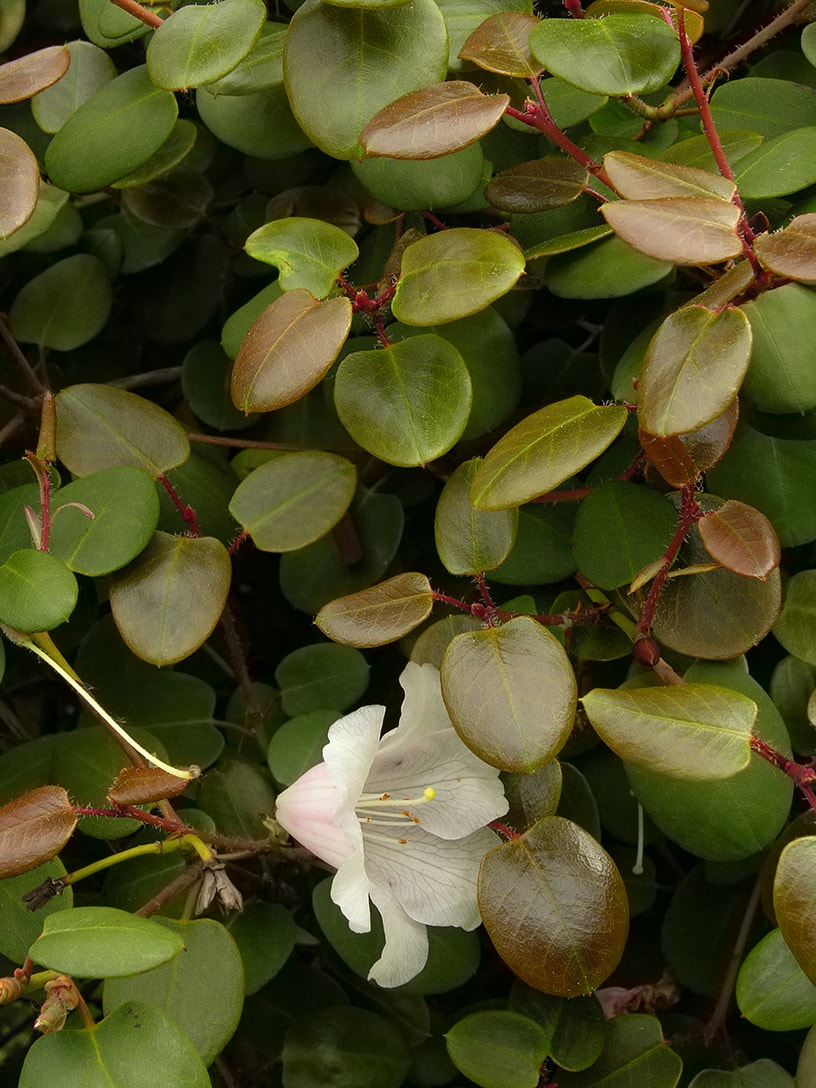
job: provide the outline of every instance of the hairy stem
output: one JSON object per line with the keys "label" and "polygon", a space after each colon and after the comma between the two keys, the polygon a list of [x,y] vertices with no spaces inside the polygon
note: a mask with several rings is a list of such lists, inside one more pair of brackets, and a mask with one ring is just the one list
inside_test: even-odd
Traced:
{"label": "hairy stem", "polygon": [[148,26],[154,29],[162,25],[163,20],[153,12],[145,8],[134,0],[111,0],[111,2]]}

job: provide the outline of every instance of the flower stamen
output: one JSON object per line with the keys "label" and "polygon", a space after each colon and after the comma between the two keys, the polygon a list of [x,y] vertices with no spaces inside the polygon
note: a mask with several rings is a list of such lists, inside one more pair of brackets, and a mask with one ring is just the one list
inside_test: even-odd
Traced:
{"label": "flower stamen", "polygon": [[[436,796],[435,787],[427,786],[423,791],[421,796],[414,798],[393,798],[389,792],[377,796],[363,794],[355,807],[360,822],[367,827],[373,824],[394,827],[404,826],[406,821],[413,825],[418,825],[421,821],[405,805],[415,806],[434,800]],[[388,811],[393,806],[401,806],[398,811]],[[376,812],[376,816],[371,814],[370,810]]]}

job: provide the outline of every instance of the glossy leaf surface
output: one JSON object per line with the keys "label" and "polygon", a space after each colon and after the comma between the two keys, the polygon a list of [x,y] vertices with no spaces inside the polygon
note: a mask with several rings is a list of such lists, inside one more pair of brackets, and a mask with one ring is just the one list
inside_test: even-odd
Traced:
{"label": "glossy leaf surface", "polygon": [[32,946],[29,953],[34,962],[57,971],[83,978],[104,978],[124,976],[148,970],[172,959],[183,949],[182,937],[153,920],[141,918],[110,907],[76,907],[72,910],[52,915],[47,920],[42,934]]}
{"label": "glossy leaf surface", "polygon": [[483,1010],[469,1015],[458,1021],[446,1034],[447,1052],[457,1069],[482,1088],[536,1088],[539,1082],[539,1070],[550,1049],[550,1040],[542,1027],[527,1017],[508,1010]]}
{"label": "glossy leaf surface", "polygon": [[[530,773],[556,755],[566,741],[574,721],[577,687],[571,665],[560,643],[545,629],[528,617],[520,616],[503,625],[457,635],[447,649],[441,665],[442,694],[453,724],[465,744],[486,762],[506,770]],[[546,687],[547,699],[542,705],[542,684]]]}
{"label": "glossy leaf surface", "polygon": [[701,520],[698,527],[702,542],[710,555],[728,569],[748,577],[764,578],[779,564],[780,552],[778,539],[769,521],[757,510],[734,500],[730,500]]}
{"label": "glossy leaf surface", "polygon": [[687,685],[614,691],[597,688],[583,697],[584,707],[594,727],[616,754],[635,764],[670,776],[697,781],[726,778],[746,766],[750,757],[749,743],[757,709],[755,701],[734,691],[708,684]]}
{"label": "glossy leaf surface", "polygon": [[328,637],[353,646],[366,647],[382,645],[395,641],[415,628],[427,618],[431,611],[433,603],[432,591],[427,576],[417,573],[405,573],[357,593],[331,601],[318,611],[315,623]]}
{"label": "glossy leaf surface", "polygon": [[646,255],[656,259],[682,265],[718,263],[741,254],[742,245],[736,229],[740,213],[736,205],[714,197],[666,197],[657,199],[617,201],[604,204],[601,210],[607,222],[624,241]]}
{"label": "glossy leaf surface", "polygon": [[100,470],[126,465],[142,469],[155,478],[185,461],[189,455],[189,442],[183,428],[170,414],[149,401],[127,391],[96,384],[81,384],[67,387],[56,396],[57,424],[57,453],[75,476],[85,476]]}
{"label": "glossy leaf surface", "polygon": [[52,183],[71,192],[92,192],[111,184],[134,171],[149,159],[169,137],[177,119],[178,109],[174,95],[153,86],[145,67],[141,66],[127,71],[102,87],[69,118],[50,143],[46,155],[46,168]]}
{"label": "glossy leaf surface", "polygon": [[33,869],[49,860],[60,851],[73,833],[77,820],[65,790],[58,786],[42,786],[7,804],[0,808],[0,878],[12,877]]}
{"label": "glossy leaf surface", "polygon": [[504,11],[487,17],[470,35],[459,52],[460,59],[475,62],[481,68],[501,74],[523,78],[533,76],[541,70],[541,66],[534,57],[529,46],[530,33],[538,24],[538,20],[529,13],[522,11]]}
{"label": "glossy leaf surface", "polygon": [[63,562],[47,552],[26,548],[14,552],[0,567],[0,622],[16,630],[29,633],[50,630],[68,620],[77,602],[78,586],[75,577]]}
{"label": "glossy leaf surface", "polygon": [[352,464],[343,457],[319,451],[280,454],[253,471],[237,488],[229,504],[230,512],[250,535],[258,548],[265,551],[285,552],[308,545],[329,531],[344,514],[353,497],[356,484],[356,473]]}
{"label": "glossy leaf surface", "polygon": [[138,657],[157,665],[172,664],[190,655],[209,637],[223,612],[231,578],[231,566],[227,550],[221,542],[210,537],[193,538],[172,536],[158,531],[137,560],[115,577],[110,590],[111,607],[118,629],[125,642]]}
{"label": "glossy leaf surface", "polygon": [[774,1031],[786,1031],[810,1027],[816,1020],[816,987],[802,971],[777,928],[765,936],[751,951],[742,964],[736,983],[736,998],[742,1015],[758,1026]]}
{"label": "glossy leaf surface", "polygon": [[535,56],[549,72],[591,93],[610,95],[645,93],[658,90],[671,78],[680,60],[679,42],[671,28],[647,15],[612,14],[601,19],[561,20],[543,20],[531,33],[530,46]]}
{"label": "glossy leaf surface", "polygon": [[639,417],[642,427],[650,433],[664,436],[696,430],[720,416],[735,397],[748,366],[752,342],[750,326],[742,310],[730,309],[717,313],[698,306],[687,306],[666,318],[650,343],[638,387]]}
{"label": "glossy leaf surface", "polygon": [[755,300],[746,302],[741,308],[751,325],[752,337],[751,358],[743,386],[744,392],[758,408],[771,413],[802,413],[816,406],[816,382],[807,345],[807,336],[791,336],[791,329],[809,330],[816,324],[816,290],[793,283],[763,294]]}
{"label": "glossy leaf surface", "polygon": [[167,18],[152,36],[146,54],[147,71],[154,86],[170,91],[196,87],[200,84],[214,81],[230,72],[251,50],[266,19],[266,10],[261,0],[221,0],[216,5],[191,5],[174,12],[172,18]]}
{"label": "glossy leaf surface", "polygon": [[588,179],[588,172],[573,160],[565,158],[548,158],[514,165],[496,175],[486,186],[485,195],[495,207],[514,213],[527,213],[550,210],[577,199]]}
{"label": "glossy leaf surface", "polygon": [[497,125],[510,101],[507,95],[484,95],[474,84],[463,81],[449,81],[409,93],[378,112],[361,131],[360,140],[368,155],[384,155],[398,159],[427,159],[449,154],[475,142]]}
{"label": "glossy leaf surface", "polygon": [[765,234],[756,239],[755,250],[757,257],[764,266],[778,275],[805,283],[816,283],[816,214],[811,213],[795,217],[782,231],[771,234]]}
{"label": "glossy leaf surface", "polygon": [[699,198],[712,197],[730,201],[736,189],[735,184],[719,175],[698,168],[672,164],[622,151],[614,151],[604,156],[604,169],[621,197],[636,200],[650,200],[664,198],[695,197]]}
{"label": "glossy leaf surface", "polygon": [[628,909],[623,883],[612,861],[596,840],[572,822],[559,817],[546,817],[524,834],[490,851],[483,860],[479,877],[479,906],[486,930],[500,955],[521,979],[542,992],[569,997],[587,993],[599,985],[613,970],[621,956],[628,928]]}
{"label": "glossy leaf surface", "polygon": [[335,378],[335,402],[340,421],[355,441],[371,454],[392,465],[415,466],[433,460],[449,450],[463,433],[470,412],[472,393],[470,377],[460,354],[453,345],[436,334],[430,333],[395,343],[386,348],[352,353],[342,361]]}
{"label": "glossy leaf surface", "polygon": [[608,1024],[604,1049],[598,1061],[584,1072],[558,1074],[565,1088],[593,1088],[608,1085],[615,1088],[628,1084],[647,1084],[652,1088],[675,1088],[679,1081],[683,1067],[681,1058],[664,1041],[660,1022],[654,1017],[641,1014],[631,1014],[614,1017]]}
{"label": "glossy leaf surface", "polygon": [[0,132],[0,176],[2,180],[3,206],[0,210],[0,237],[4,240],[26,222],[34,212],[39,196],[39,166],[33,153],[25,142],[15,133],[4,128]]}
{"label": "glossy leaf surface", "polygon": [[576,396],[541,409],[515,426],[489,451],[475,476],[470,495],[476,509],[497,510],[519,505],[553,489],[587,465],[608,447],[621,430],[626,420],[626,409],[622,406],[596,406],[584,396]]}
{"label": "glossy leaf surface", "polygon": [[816,857],[816,837],[807,835],[794,840],[787,845],[780,856],[774,880],[773,898],[774,908],[783,938],[799,965],[813,984],[816,976],[816,959],[811,938],[814,913],[816,906],[816,869],[813,862]]}
{"label": "glossy leaf surface", "polygon": [[17,339],[44,347],[67,351],[81,346],[96,336],[107,322],[113,303],[113,292],[108,274],[102,262],[91,254],[75,254],[53,264],[25,285],[14,300],[9,315],[10,326]]}
{"label": "glossy leaf surface", "polygon": [[[362,128],[377,112],[399,96],[445,78],[448,55],[446,30],[442,14],[432,0],[418,0],[394,7],[350,9],[325,4],[320,0],[306,0],[292,19],[287,36],[284,57],[286,87],[294,115],[306,135],[324,152],[339,159],[361,158],[365,153],[358,139]],[[313,69],[315,56],[323,57],[320,95],[314,94]],[[348,73],[357,72],[360,78],[349,80]]]}
{"label": "glossy leaf surface", "polygon": [[20,1088],[35,1088],[56,1075],[66,1083],[82,1083],[85,1088],[132,1088],[137,1084],[159,1083],[183,1085],[187,1088],[206,1088],[211,1083],[205,1067],[185,1032],[169,1017],[151,1004],[131,1003],[121,1006],[91,1029],[55,1032],[40,1039],[27,1057],[21,1074]]}
{"label": "glossy leaf surface", "polygon": [[265,309],[252,325],[237,354],[231,380],[231,393],[234,404],[245,412],[271,411],[296,401],[321,381],[339,353],[351,327],[352,309],[349,299],[335,298],[318,301],[305,289],[296,289],[287,292]]}
{"label": "glossy leaf surface", "polygon": [[284,291],[304,288],[317,298],[323,298],[332,290],[339,275],[358,255],[357,246],[345,231],[321,220],[299,217],[290,217],[269,222],[251,234],[244,247],[251,257],[279,268],[279,282]]}
{"label": "glossy leaf surface", "polygon": [[71,58],[66,46],[54,45],[11,60],[0,66],[0,104],[8,104],[18,102],[32,97],[60,80],[68,70]]}
{"label": "glossy leaf surface", "polygon": [[506,237],[469,228],[453,228],[416,241],[406,249],[402,261],[402,272],[392,303],[392,310],[397,319],[409,325],[427,326],[457,320],[484,309],[511,289],[524,271],[525,261],[520,249]]}
{"label": "glossy leaf surface", "polygon": [[461,464],[448,480],[438,502],[435,517],[435,539],[437,551],[445,567],[453,574],[472,574],[493,569],[506,559],[514,543],[518,518],[518,511],[478,511],[471,504],[468,497],[472,481],[479,464],[476,459]]}

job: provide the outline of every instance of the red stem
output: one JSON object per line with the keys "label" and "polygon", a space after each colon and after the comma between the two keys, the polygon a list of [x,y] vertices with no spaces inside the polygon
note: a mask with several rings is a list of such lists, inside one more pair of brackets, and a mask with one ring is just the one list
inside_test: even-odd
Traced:
{"label": "red stem", "polygon": [[701,518],[702,512],[694,497],[694,483],[683,486],[681,493],[681,508],[676,530],[664,554],[661,568],[653,580],[647,598],[636,626],[635,640],[648,636],[651,626],[657,602],[669,572],[689,531],[695,522]]}
{"label": "red stem", "polygon": [[816,810],[816,796],[812,787],[816,784],[816,771],[811,767],[799,764],[783,755],[756,736],[752,736],[750,743],[751,749],[791,778],[807,800],[810,807]]}
{"label": "red stem", "polygon": [[157,478],[162,485],[181,516],[188,530],[193,537],[200,538],[202,535],[196,511],[189,505],[185,505],[181,500],[170,482],[165,475],[161,475]]}
{"label": "red stem", "polygon": [[162,25],[163,20],[159,16],[145,8],[134,0],[112,0],[110,1],[132,16],[138,19],[150,27],[154,29]]}

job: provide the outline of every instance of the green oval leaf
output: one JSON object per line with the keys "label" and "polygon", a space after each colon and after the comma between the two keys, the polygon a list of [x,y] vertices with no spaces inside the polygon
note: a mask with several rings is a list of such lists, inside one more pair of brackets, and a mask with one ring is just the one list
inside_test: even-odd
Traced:
{"label": "green oval leaf", "polygon": [[[444,79],[448,60],[448,46],[444,20],[434,0],[417,0],[390,8],[342,8],[315,0],[305,0],[290,21],[284,53],[284,70],[287,91],[295,118],[308,137],[324,152],[339,159],[363,158],[364,152],[358,137],[366,122],[396,97]],[[320,94],[315,94],[314,58],[321,57]]]}
{"label": "green oval leaf", "polygon": [[34,962],[50,969],[82,978],[105,978],[129,975],[148,970],[173,959],[184,947],[182,937],[156,922],[111,907],[76,907],[72,910],[57,913],[47,919],[42,934],[32,945],[29,953]]}
{"label": "green oval leaf", "polygon": [[173,1019],[151,1004],[136,1002],[123,1005],[90,1029],[54,1032],[39,1039],[27,1055],[21,1075],[19,1088],[38,1088],[56,1077],[64,1084],[82,1084],[84,1088],[133,1088],[134,1084],[182,1085],[186,1088],[209,1088],[211,1082],[206,1069],[188,1036]]}
{"label": "green oval leaf", "polygon": [[[52,496],[52,512],[53,522],[49,543],[50,551],[75,572],[95,577],[107,574],[124,566],[146,547],[156,527],[159,514],[159,501],[153,479],[143,470],[126,465],[96,473],[68,485]],[[80,503],[85,510],[76,507],[73,503]],[[84,510],[94,515],[90,519]]]}
{"label": "green oval leaf", "polygon": [[67,72],[54,86],[42,91],[31,101],[32,112],[40,128],[49,133],[57,132],[75,111],[97,91],[116,76],[116,67],[107,52],[90,42],[79,40],[65,44],[70,56],[70,66]]}
{"label": "green oval leaf", "polygon": [[295,289],[286,293],[266,307],[252,325],[236,355],[231,381],[231,393],[234,404],[245,412],[271,411],[295,402],[318,384],[326,374],[339,353],[351,327],[352,305],[348,298],[333,298],[318,302],[307,290]]}
{"label": "green oval leaf", "polygon": [[360,134],[360,141],[368,155],[379,155],[408,160],[436,158],[462,149],[477,141],[497,125],[510,101],[507,94],[485,95],[473,84],[463,81],[448,81],[408,93],[379,111],[368,123]]}
{"label": "green oval leaf", "polygon": [[352,501],[356,485],[356,471],[350,461],[336,455],[319,451],[280,453],[252,472],[237,488],[229,504],[229,511],[250,535],[258,548],[265,551],[287,552],[305,546],[323,536],[339,521]]}
{"label": "green oval leaf", "polygon": [[615,1088],[630,1084],[653,1088],[676,1088],[683,1070],[682,1058],[666,1045],[660,1021],[654,1017],[641,1014],[629,1014],[614,1017],[608,1021],[603,1050],[599,1059],[587,1070],[577,1073],[559,1073],[559,1081],[567,1088]]}
{"label": "green oval leaf", "polygon": [[445,1035],[448,1055],[459,1071],[482,1088],[537,1088],[540,1082],[540,1069],[550,1049],[550,1039],[542,1027],[528,1017],[515,1012],[504,1010],[486,1010],[471,1014],[458,1021]]}
{"label": "green oval leaf", "polygon": [[193,538],[172,536],[158,531],[136,561],[113,578],[110,590],[110,599],[113,615],[122,638],[137,656],[156,665],[168,665],[186,658],[202,645],[212,632],[224,609],[231,579],[231,563],[226,549],[220,541],[210,537]]}
{"label": "green oval leaf", "polygon": [[4,240],[28,221],[34,212],[39,198],[40,174],[37,159],[24,140],[15,133],[5,128],[0,128],[0,176],[2,180],[0,212],[0,239]]}
{"label": "green oval leaf", "polygon": [[524,270],[525,262],[523,254],[510,239],[497,233],[473,228],[452,228],[421,239],[408,246],[402,257],[401,274],[392,303],[392,311],[398,320],[408,325],[428,326],[452,321],[480,311],[505,294],[515,285]]}
{"label": "green oval leaf", "polygon": [[485,162],[481,144],[475,143],[457,152],[434,159],[401,160],[382,157],[375,157],[351,161],[352,172],[374,198],[389,206],[407,211],[445,208],[463,203],[473,196],[479,186],[484,184]]}
{"label": "green oval leaf", "polygon": [[56,397],[57,429],[56,440],[58,457],[75,476],[85,476],[104,469],[127,465],[142,469],[155,479],[189,458],[189,442],[185,431],[174,417],[156,405],[128,391],[109,386],[94,384],[80,384],[63,389]]}
{"label": "green oval leaf", "polygon": [[735,691],[708,684],[686,684],[655,688],[644,688],[629,690],[597,688],[583,696],[584,708],[595,729],[616,754],[634,764],[674,777],[696,781],[727,778],[745,767],[751,757],[750,741],[758,707],[753,700]]}
{"label": "green oval leaf", "polygon": [[298,217],[273,220],[249,235],[244,247],[250,257],[279,268],[279,283],[284,291],[302,288],[310,292],[316,298],[324,298],[334,287],[342,271],[357,258],[359,251],[353,239],[341,228],[322,220]]}
{"label": "green oval leaf", "polygon": [[337,1004],[334,1008],[323,1009],[319,1018],[304,1016],[297,1019],[286,1033],[282,1054],[284,1084],[313,1087],[326,1083],[326,1068],[341,1069],[349,1084],[382,1088],[398,1088],[403,1082],[409,1067],[408,1050],[396,1027],[383,1017],[368,1010]]}
{"label": "green oval leaf", "polygon": [[361,653],[353,647],[323,643],[316,643],[293,651],[282,660],[275,671],[275,681],[280,691],[284,712],[292,717],[329,707],[343,712],[359,700],[367,688],[369,680],[369,665]]}
{"label": "green oval leaf", "polygon": [[480,462],[472,459],[459,466],[447,481],[437,504],[435,519],[435,539],[437,551],[445,567],[453,574],[473,574],[493,569],[504,561],[514,544],[519,512],[514,509],[506,511],[478,511],[471,504],[468,497],[473,478]]}
{"label": "green oval leaf", "polygon": [[586,466],[608,447],[623,428],[628,413],[624,406],[596,406],[584,396],[574,396],[541,409],[515,426],[489,451],[474,478],[470,496],[472,504],[480,510],[499,510],[523,504],[553,489]]}
{"label": "green oval leaf", "polygon": [[753,1024],[770,1031],[789,1031],[810,1027],[816,1020],[816,987],[805,975],[785,942],[780,929],[773,929],[750,952],[742,964],[736,982],[735,995],[741,1014]]}
{"label": "green oval leaf", "polygon": [[[752,340],[750,360],[742,390],[759,409],[772,413],[802,413],[816,407],[816,377],[808,349],[809,331],[816,326],[816,290],[797,284],[787,284],[744,304],[741,309],[750,323]],[[791,336],[791,329],[801,329],[802,336]]]}
{"label": "green oval leaf", "polygon": [[740,160],[735,169],[736,182],[743,198],[753,200],[782,196],[796,192],[813,184],[816,179],[816,126],[810,125],[765,140],[761,146]]}
{"label": "green oval leaf", "polygon": [[29,633],[49,630],[68,620],[77,602],[78,588],[75,577],[62,561],[49,553],[27,548],[15,552],[0,567],[0,622],[19,631]]}
{"label": "green oval leaf", "polygon": [[[632,582],[638,572],[662,556],[672,538],[677,522],[677,511],[665,497],[643,486],[620,480],[599,483],[580,504],[575,520],[573,534],[573,554],[579,570],[592,583],[602,589],[613,589]],[[616,544],[612,550],[597,546],[608,535],[614,536]]]}
{"label": "green oval leaf", "polygon": [[[169,962],[126,978],[108,978],[103,989],[103,1007],[108,1014],[121,1005],[144,1002],[163,1010],[190,1037],[204,1064],[209,1065],[223,1049],[235,1031],[243,1008],[244,991],[242,962],[237,946],[224,925],[211,919],[176,921],[161,919],[160,924],[183,942],[183,954]],[[215,1002],[211,998],[216,991],[219,999]]]}
{"label": "green oval leaf", "polygon": [[[530,773],[555,756],[567,740],[574,721],[578,686],[568,658],[560,642],[542,626],[527,616],[520,616],[500,626],[462,633],[454,637],[445,653],[441,667],[442,694],[454,727],[464,743],[484,761],[505,770]],[[548,698],[542,703],[542,686],[546,688]]]}
{"label": "green oval leaf", "polygon": [[786,585],[783,605],[773,630],[776,638],[789,653],[810,664],[816,665],[816,570],[799,571],[791,577]]}
{"label": "green oval leaf", "polygon": [[462,435],[470,413],[472,394],[470,377],[460,354],[452,344],[432,332],[394,343],[383,349],[355,352],[347,356],[338,367],[335,382],[335,403],[340,420],[353,439],[368,452],[393,466],[416,466],[434,460],[450,449]]}
{"label": "green oval leaf", "polygon": [[751,354],[752,334],[748,320],[742,309],[730,308],[717,313],[700,306],[688,305],[677,311],[664,320],[649,345],[638,385],[639,421],[644,430],[652,434],[665,436],[696,430],[720,416],[734,399],[748,367]]}
{"label": "green oval leaf", "polygon": [[[603,237],[609,226],[588,228],[546,242],[527,251],[527,258],[554,254],[544,270],[545,285],[557,296],[570,299],[590,299],[623,297],[657,282],[672,271],[672,264],[641,253],[619,237]],[[596,245],[590,245],[598,238],[603,239]]]}
{"label": "green oval leaf", "polygon": [[430,615],[433,605],[433,595],[427,576],[417,573],[404,573],[370,588],[331,601],[320,609],[314,622],[325,635],[339,642],[358,647],[371,647],[394,642],[418,626]]}
{"label": "green oval leaf", "polygon": [[173,12],[152,35],[146,54],[147,71],[154,86],[170,91],[191,88],[216,80],[230,72],[249,53],[259,36],[266,17],[266,7],[261,0],[221,0],[217,3],[203,6],[189,5]]}
{"label": "green oval leaf", "polygon": [[535,56],[549,72],[590,93],[616,96],[656,92],[670,80],[680,62],[680,45],[674,30],[661,21],[643,14],[630,15],[615,13],[600,19],[545,19],[530,34],[530,46]]}
{"label": "green oval leaf", "polygon": [[109,276],[104,264],[91,254],[76,254],[53,264],[23,287],[13,302],[9,315],[10,327],[16,339],[63,351],[79,347],[95,337],[107,323],[113,303],[113,294]]}
{"label": "green oval leaf", "polygon": [[522,980],[543,992],[571,998],[592,991],[608,976],[620,960],[628,930],[628,906],[623,882],[611,859],[594,838],[571,821],[558,817],[545,817],[524,834],[489,851],[482,861],[478,885],[479,908],[487,931],[501,957]]}
{"label": "green oval leaf", "polygon": [[22,964],[25,960],[31,945],[41,933],[45,920],[50,914],[71,909],[73,905],[73,888],[69,885],[64,887],[61,895],[51,897],[35,911],[31,911],[23,898],[37,886],[50,880],[57,881],[66,875],[66,868],[57,857],[17,876],[0,880],[0,907],[3,913],[4,925],[0,935],[0,952],[9,959]]}
{"label": "green oval leaf", "polygon": [[70,192],[86,193],[102,189],[131,173],[148,160],[169,137],[177,119],[178,109],[174,95],[154,87],[144,65],[124,73],[99,89],[67,120],[48,146],[45,157],[46,169],[52,183]]}

